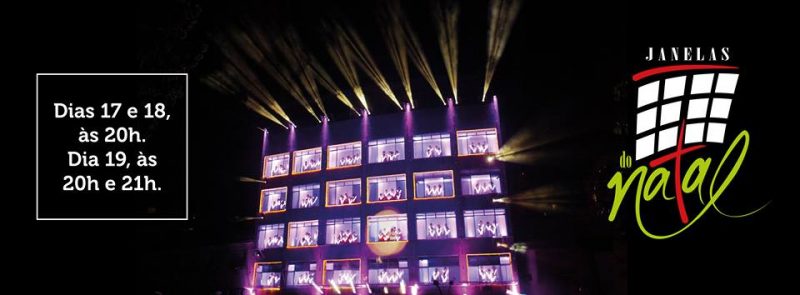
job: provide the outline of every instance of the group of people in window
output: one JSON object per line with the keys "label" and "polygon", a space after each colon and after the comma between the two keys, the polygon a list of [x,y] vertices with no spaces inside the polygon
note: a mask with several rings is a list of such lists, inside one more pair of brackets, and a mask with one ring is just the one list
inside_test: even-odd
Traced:
{"label": "group of people in window", "polygon": [[487,234],[491,233],[491,236],[495,236],[497,231],[497,225],[495,222],[489,221],[483,222],[485,221],[479,220],[477,226],[476,225],[476,230],[479,236],[489,235]]}
{"label": "group of people in window", "polygon": [[337,244],[348,244],[357,243],[359,239],[358,238],[358,234],[349,229],[339,231],[336,235],[335,240],[336,245]]}
{"label": "group of people in window", "polygon": [[339,165],[340,167],[356,165],[360,164],[361,157],[359,153],[354,155],[349,155],[339,158]]}
{"label": "group of people in window", "polygon": [[449,280],[449,268],[445,267],[440,267],[442,268],[434,268],[431,272],[431,281],[448,282]]}
{"label": "group of people in window", "polygon": [[403,199],[402,189],[392,188],[386,188],[388,189],[384,189],[384,191],[379,193],[378,196],[378,201],[382,201],[399,200]]}
{"label": "group of people in window", "polygon": [[404,241],[404,235],[401,229],[395,226],[390,227],[385,227],[381,229],[378,233],[378,241],[382,242],[389,241]]}
{"label": "group of people in window", "polygon": [[269,211],[274,211],[285,210],[286,208],[286,199],[284,198],[275,198],[270,202],[269,207]]}
{"label": "group of people in window", "polygon": [[495,266],[480,266],[478,269],[479,275],[481,282],[488,283],[492,283],[497,281],[499,269]]}
{"label": "group of people in window", "polygon": [[346,205],[355,204],[359,202],[360,202],[359,198],[357,194],[346,192],[344,192],[336,197],[338,202],[337,205]]}
{"label": "group of people in window", "polygon": [[318,200],[318,197],[311,194],[312,193],[308,193],[301,196],[299,202],[299,208],[308,208],[316,205]]}
{"label": "group of people in window", "polygon": [[426,184],[425,187],[425,196],[429,197],[444,196],[444,186],[441,184]]}
{"label": "group of people in window", "polygon": [[322,169],[321,168],[321,161],[316,158],[312,158],[307,160],[303,161],[303,171],[316,170]]}
{"label": "group of people in window", "polygon": [[429,223],[428,228],[428,237],[432,237],[436,238],[441,237],[449,237],[451,232],[450,228],[447,224]]}
{"label": "group of people in window", "polygon": [[273,165],[271,171],[271,175],[275,176],[278,175],[284,175],[288,173],[288,168],[283,164],[275,164],[277,165]]}
{"label": "group of people in window", "polygon": [[398,283],[404,276],[404,272],[403,272],[399,270],[379,270],[378,279],[379,283],[384,284],[391,284]]}
{"label": "group of people in window", "polygon": [[282,247],[284,242],[283,235],[281,234],[277,234],[266,238],[266,248],[271,248]]}
{"label": "group of people in window", "polygon": [[315,231],[307,231],[306,233],[302,235],[295,241],[295,245],[300,246],[316,246],[317,244],[318,233]]}
{"label": "group of people in window", "polygon": [[280,273],[276,272],[268,272],[261,275],[260,286],[265,287],[279,287],[280,281]]}
{"label": "group of people in window", "polygon": [[490,181],[486,181],[488,182],[480,182],[473,184],[473,193],[475,194],[496,193],[496,187],[494,183]]}
{"label": "group of people in window", "polygon": [[470,152],[470,154],[480,154],[487,153],[489,146],[487,142],[480,142],[478,143],[470,143],[468,147]]}
{"label": "group of people in window", "polygon": [[384,150],[381,155],[378,159],[378,162],[387,162],[399,160],[400,158],[401,153],[398,151],[388,151]]}
{"label": "group of people in window", "polygon": [[425,154],[427,158],[436,157],[438,157],[442,155],[442,149],[440,145],[428,145],[426,149]]}

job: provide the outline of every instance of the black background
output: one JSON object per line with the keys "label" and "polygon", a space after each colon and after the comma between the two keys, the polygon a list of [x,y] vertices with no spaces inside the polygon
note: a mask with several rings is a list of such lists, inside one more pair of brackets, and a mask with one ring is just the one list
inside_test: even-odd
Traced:
{"label": "black background", "polygon": [[[180,137],[186,134],[185,101],[186,78],[182,76],[152,76],[40,75],[39,80],[39,127],[41,134],[39,138],[39,218],[186,218],[185,180],[186,176],[185,159],[186,147],[180,144]],[[84,191],[63,191],[64,175],[79,176],[89,176],[96,180],[100,190],[93,190],[93,186]],[[133,128],[145,142],[105,142],[108,128]],[[157,191],[148,186],[148,191],[123,191],[123,175],[148,177],[156,181]],[[55,102],[70,106],[73,110],[93,108],[94,118],[55,118]],[[68,167],[67,150],[97,156],[99,167],[88,167],[81,164],[75,167]],[[169,120],[145,119],[147,102],[151,104],[154,112],[156,103],[163,103],[170,116]],[[125,151],[130,168],[105,166],[108,161],[106,153],[111,152],[115,154],[119,151]],[[103,119],[102,103],[123,103],[114,119]],[[155,155],[158,162],[156,167],[137,167],[139,152],[146,156]],[[78,138],[80,130],[97,133],[97,142],[79,143]],[[105,184],[107,179],[115,180],[115,191],[106,191]],[[130,119],[127,113],[129,107],[137,107],[137,119]],[[177,100],[170,95],[177,95],[183,97]],[[141,186],[146,186],[142,177]],[[137,187],[134,180],[131,187]]]}
{"label": "black background", "polygon": [[[791,110],[792,65],[796,55],[788,45],[791,38],[789,8],[756,3],[680,3],[671,1],[644,6],[632,3],[526,3],[493,85],[500,97],[514,97],[500,102],[507,131],[540,126],[552,134],[571,134],[573,139],[554,148],[554,153],[570,159],[521,169],[534,183],[557,179],[571,179],[582,188],[605,182],[611,174],[594,175],[598,166],[613,165],[621,148],[618,141],[604,134],[616,119],[614,110],[624,106],[613,99],[614,88],[628,80],[631,74],[650,66],[641,61],[647,46],[731,46],[732,63],[742,68],[741,84],[732,111],[737,130],[748,129],[752,136],[747,161],[724,198],[734,200],[753,198],[773,201],[766,209],[752,217],[736,220],[709,214],[690,231],[671,240],[657,241],[645,239],[635,226],[631,204],[622,207],[615,237],[628,242],[626,282],[630,294],[740,292],[751,288],[762,294],[787,290],[792,266],[794,225],[789,200],[794,193],[792,176],[781,169],[793,167],[790,140],[794,135]],[[33,188],[15,198],[14,210],[22,215],[15,223],[21,263],[14,271],[39,283],[22,285],[34,294],[65,293],[98,294],[148,294],[166,280],[176,284],[208,284],[191,278],[195,273],[170,272],[187,262],[153,259],[165,249],[196,251],[201,246],[253,236],[248,227],[232,222],[233,217],[251,215],[255,189],[235,181],[239,175],[256,176],[260,133],[255,126],[267,124],[246,111],[237,100],[223,99],[190,76],[191,91],[191,179],[191,220],[187,222],[35,222]],[[35,72],[129,72],[158,70],[156,66],[142,66],[141,49],[157,41],[140,32],[158,31],[157,19],[186,17],[173,13],[183,2],[113,5],[107,3],[59,2],[21,8],[24,17],[19,22],[14,44],[27,64],[19,74],[27,90],[23,96],[33,116]],[[231,17],[221,4],[204,4],[205,11],[214,11],[211,23]],[[587,289],[565,288],[561,293],[611,293],[601,288]],[[466,73],[463,84],[481,80],[480,70],[472,77]],[[172,273],[174,277],[159,280],[148,273]],[[593,245],[590,239],[574,238],[574,245]],[[33,119],[23,118],[16,125],[29,124],[33,135]],[[30,140],[30,162],[20,167],[33,167],[33,144]],[[358,7],[364,1],[327,6]],[[173,58],[166,58],[156,64],[168,64]],[[601,215],[590,224],[604,222]],[[429,57],[435,53],[429,46]],[[481,64],[464,66],[480,68]]]}

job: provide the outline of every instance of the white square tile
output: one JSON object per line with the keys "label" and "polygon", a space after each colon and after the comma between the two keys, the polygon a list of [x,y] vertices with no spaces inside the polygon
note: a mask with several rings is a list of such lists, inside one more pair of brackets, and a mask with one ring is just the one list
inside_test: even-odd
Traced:
{"label": "white square tile", "polygon": [[718,76],[717,82],[715,90],[716,93],[725,93],[734,94],[738,79],[738,74],[732,73],[719,73]]}
{"label": "white square tile", "polygon": [[708,131],[706,137],[706,142],[723,143],[724,139],[726,124],[722,123],[708,123]]}
{"label": "white square tile", "polygon": [[655,142],[655,134],[651,134],[637,140],[636,141],[636,160],[638,160],[653,154],[654,150]]}
{"label": "white square tile", "polygon": [[713,72],[708,74],[698,74],[693,76],[691,91],[691,94],[701,94],[710,93],[714,76]]}
{"label": "white square tile", "polygon": [[689,103],[687,115],[687,119],[705,118],[708,108],[708,103],[709,99],[705,98],[700,99],[694,99],[689,101]]}
{"label": "white square tile", "polygon": [[664,99],[669,99],[674,97],[683,96],[685,92],[685,88],[686,76],[676,77],[670,78],[665,80]]}
{"label": "white square tile", "polygon": [[731,108],[732,99],[720,98],[712,98],[712,103],[710,115],[711,118],[718,118],[727,119],[729,114],[730,106]]}
{"label": "white square tile", "polygon": [[658,99],[658,94],[660,81],[655,81],[639,87],[637,97],[637,109],[648,104],[656,102]]}
{"label": "white square tile", "polygon": [[673,127],[668,129],[660,131],[658,141],[658,151],[660,151],[676,146],[677,142],[678,132],[678,127]]}
{"label": "white square tile", "polygon": [[682,102],[680,101],[670,103],[666,104],[661,107],[660,120],[660,126],[674,122],[678,121],[680,119],[681,107]]}
{"label": "white square tile", "polygon": [[686,127],[684,137],[684,142],[685,144],[701,142],[703,141],[703,135],[705,127],[705,123],[694,123],[692,124],[687,124]]}
{"label": "white square tile", "polygon": [[637,134],[641,134],[643,132],[653,129],[656,125],[656,114],[657,108],[654,107],[648,110],[641,112],[637,115],[637,121],[636,126]]}

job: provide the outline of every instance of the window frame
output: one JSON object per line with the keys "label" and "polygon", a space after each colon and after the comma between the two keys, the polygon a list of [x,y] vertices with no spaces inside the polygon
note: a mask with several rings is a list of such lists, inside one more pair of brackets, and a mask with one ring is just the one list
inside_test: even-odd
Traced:
{"label": "window frame", "polygon": [[[368,141],[367,146],[368,160],[368,164],[376,164],[396,162],[402,161],[406,159],[405,146],[405,138],[402,136],[398,137],[393,137],[377,139]],[[372,147],[375,146],[376,148],[376,154],[377,152],[378,146],[391,145],[397,145],[399,144],[403,147],[398,151],[402,157],[402,158],[396,160],[386,161],[378,161],[372,162]],[[393,141],[390,144],[389,141]]]}
{"label": "window frame", "polygon": [[[361,166],[363,163],[363,145],[361,141],[351,141],[353,142],[348,142],[332,145],[327,146],[327,162],[328,160],[327,170],[333,170],[349,168]],[[333,157],[331,157],[331,149],[338,148],[342,146],[347,146],[349,145],[358,145],[358,153],[359,159],[358,164],[349,165],[345,166],[339,166],[337,162],[337,166],[330,166],[330,162]]]}
{"label": "window frame", "polygon": [[[354,206],[361,205],[363,202],[363,197],[361,193],[363,186],[361,178],[351,178],[347,179],[334,180],[326,181],[325,190],[325,208],[333,207],[337,207]],[[331,205],[329,202],[329,193],[331,183],[342,182],[353,181],[358,179],[359,184],[358,201],[357,203],[349,204],[343,204]]]}
{"label": "window frame", "polygon": [[[498,153],[500,149],[499,140],[499,133],[496,128],[481,128],[479,129],[457,130],[456,133],[456,146],[458,157],[466,157],[479,156],[494,155]],[[494,143],[498,150],[493,152],[488,151],[483,153],[467,154],[461,154],[461,150],[460,148],[459,141],[461,134],[466,133],[488,132],[489,131],[494,131]],[[482,136],[488,136],[486,133]],[[469,136],[468,134],[464,137]]]}
{"label": "window frame", "polygon": [[[366,244],[373,244],[396,243],[406,243],[410,240],[408,228],[408,215],[405,213],[396,213],[398,214],[375,215],[371,216],[367,216],[366,223]],[[405,240],[395,241],[371,241],[370,228],[371,223],[371,219],[389,218],[390,217],[401,217],[405,218],[405,222],[406,224],[405,229],[405,233],[403,233]],[[396,219],[395,222],[399,222]]]}
{"label": "window frame", "polygon": [[264,211],[264,205],[265,197],[268,191],[282,191],[284,195],[284,203],[288,203],[288,187],[283,186],[285,187],[281,187],[262,189],[260,193],[259,214],[272,214],[284,212],[286,211],[288,207],[287,204],[284,204],[284,208],[280,210],[274,210]]}
{"label": "window frame", "polygon": [[[510,252],[500,252],[496,253],[480,253],[466,254],[466,260],[465,258],[467,275],[466,278],[466,282],[475,284],[490,285],[506,285],[514,281],[513,258]],[[476,282],[470,281],[470,268],[469,259],[474,256],[504,256],[508,257],[509,262],[508,263],[509,277],[509,281],[502,281],[485,283],[480,281]],[[504,265],[503,263],[498,265]]]}
{"label": "window frame", "polygon": [[[329,285],[329,280],[327,279],[328,271],[327,267],[328,263],[333,262],[333,263],[337,262],[352,261],[358,261],[358,266],[357,275],[353,278],[355,278],[354,284],[361,284],[361,271],[362,267],[361,258],[345,258],[343,259],[327,259],[323,260],[323,266],[322,271],[323,275],[323,285]],[[339,285],[339,289],[350,289],[350,285]]]}
{"label": "window frame", "polygon": [[[287,228],[286,249],[290,249],[311,248],[320,247],[319,238],[319,219],[314,220],[293,221],[287,223]],[[292,236],[291,238],[292,226],[293,224],[304,223],[308,223],[310,222],[316,222],[316,234],[317,236],[314,242],[314,245],[300,246],[292,246]]]}
{"label": "window frame", "polygon": [[[362,239],[361,234],[361,217],[350,217],[348,218],[340,218],[330,219],[326,220],[326,245],[351,245],[360,244]],[[333,241],[331,241],[327,238],[335,236],[331,236],[337,234],[335,232],[337,225],[344,227],[349,225],[351,230],[356,234],[356,241],[351,243],[340,243]],[[353,230],[352,229],[357,225],[357,229]],[[333,229],[328,228],[332,225]]]}
{"label": "window frame", "polygon": [[[263,224],[257,227],[257,236],[258,240],[256,246],[258,250],[277,249],[285,247],[286,243],[286,225],[283,223],[277,223],[273,224]],[[280,246],[276,247],[268,247],[265,242],[264,245],[265,247],[261,248],[262,240],[262,230],[264,233],[264,238],[268,238],[266,236],[266,232],[270,230],[275,230],[279,229],[280,231],[282,241]]]}
{"label": "window frame", "polygon": [[[458,224],[458,220],[457,215],[455,211],[437,211],[435,212],[426,212],[416,213],[415,218],[415,224],[417,232],[417,240],[439,240],[458,239],[458,232],[457,228]],[[427,226],[429,217],[431,219],[440,218],[444,218],[446,222],[450,222],[452,217],[453,228],[451,230],[452,234],[447,236],[443,238],[429,238]],[[424,220],[425,227],[421,229],[419,227],[419,221]],[[421,232],[424,233],[424,238],[420,239],[419,235]],[[443,215],[443,217],[438,217],[439,213]]]}
{"label": "window frame", "polygon": [[[304,189],[302,188],[317,186],[317,194],[321,194],[321,189],[319,183],[308,183],[306,184],[296,185],[292,187],[292,202],[291,207],[293,210],[304,209],[314,208],[320,206],[319,202],[322,199],[321,196],[317,196],[316,195],[317,199],[314,206],[304,207],[300,207],[300,203],[299,197],[300,199],[299,192],[300,193],[299,189]],[[297,198],[295,195],[295,192],[299,193],[298,194]],[[295,206],[295,201],[297,201],[297,206]]]}
{"label": "window frame", "polygon": [[[439,170],[435,171],[431,171],[413,172],[413,180],[414,200],[429,200],[444,199],[448,199],[455,198],[455,179],[453,170]],[[447,172],[450,174],[450,178],[452,187],[451,186],[452,195],[441,196],[433,197],[427,197],[423,196],[421,197],[417,196],[417,176],[421,174],[431,173],[435,173],[438,172]],[[444,186],[443,189],[444,191]]]}
{"label": "window frame", "polygon": [[[274,178],[283,177],[290,175],[292,169],[291,164],[291,157],[290,152],[281,153],[269,155],[265,155],[263,162],[262,179],[270,179]],[[269,176],[267,172],[269,167],[269,163],[273,160],[279,157],[289,157],[286,159],[288,168],[286,173],[284,174],[273,176]]]}
{"label": "window frame", "polygon": [[252,276],[251,285],[256,289],[261,290],[278,291],[281,289],[280,286],[283,282],[283,269],[280,269],[279,274],[279,279],[277,287],[257,287],[256,280],[259,273],[258,268],[263,265],[269,265],[282,264],[282,261],[268,261],[266,262],[255,262],[253,266],[253,272]]}
{"label": "window frame", "polygon": [[[291,174],[294,175],[299,175],[317,172],[321,171],[323,166],[322,155],[322,147],[307,148],[309,149],[297,150],[292,153],[292,161],[294,165],[292,165]],[[314,150],[318,150],[319,154],[319,166],[317,169],[313,170],[295,171],[295,165],[299,162],[297,157],[301,157],[306,155],[298,155],[298,153],[304,153],[311,152],[312,156]]]}
{"label": "window frame", "polygon": [[[448,157],[452,156],[452,135],[448,132],[436,132],[432,133],[428,133],[416,135],[412,136],[412,142],[414,155],[413,159],[430,159]],[[435,136],[440,137],[436,140],[439,140],[442,147],[443,154],[439,156],[425,157],[417,157],[416,141],[419,141],[423,146],[424,149],[425,137],[433,137]],[[447,140],[447,145],[441,142],[444,138],[445,135]],[[447,151],[449,151],[449,154],[444,154],[445,146],[447,146]],[[424,151],[420,151],[420,154],[424,154]],[[419,140],[415,139],[419,137]],[[428,140],[433,140],[432,138]]]}
{"label": "window frame", "polygon": [[[366,187],[367,196],[366,200],[368,204],[385,203],[408,201],[407,192],[407,179],[406,174],[403,173],[401,174],[382,175],[376,176],[371,176],[367,177],[367,189]],[[370,181],[374,179],[388,178],[393,177],[397,177],[402,175],[404,183],[403,191],[404,191],[402,198],[397,200],[386,200],[380,201],[381,200],[371,201],[372,198],[370,186]]]}

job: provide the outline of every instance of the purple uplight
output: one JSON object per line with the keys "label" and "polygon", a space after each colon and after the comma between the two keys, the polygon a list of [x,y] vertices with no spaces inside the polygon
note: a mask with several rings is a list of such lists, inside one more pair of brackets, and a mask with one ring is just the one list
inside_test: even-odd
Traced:
{"label": "purple uplight", "polygon": [[448,98],[448,107],[447,114],[448,122],[447,120],[448,126],[447,125],[449,132],[455,132],[456,126],[456,114],[455,105],[452,98]]}
{"label": "purple uplight", "polygon": [[369,122],[369,118],[368,116],[369,112],[365,109],[362,114],[361,119],[362,117],[362,131],[362,136],[361,140],[362,142],[362,146],[366,146],[365,145],[368,139]]}
{"label": "purple uplight", "polygon": [[407,136],[413,136],[413,118],[411,110],[408,103],[407,102],[404,112],[404,124],[406,135]]}
{"label": "purple uplight", "polygon": [[296,125],[292,124],[289,129],[289,134],[288,149],[289,151],[293,151],[295,149],[296,139]]}
{"label": "purple uplight", "polygon": [[263,135],[262,142],[261,155],[260,159],[262,159],[266,156],[267,152],[268,136],[269,133],[267,129],[265,128],[263,128]]}
{"label": "purple uplight", "polygon": [[498,99],[496,95],[494,95],[492,101],[492,108],[493,114],[492,112],[494,123],[495,123],[497,128],[501,127],[500,126],[499,108],[498,105]]}
{"label": "purple uplight", "polygon": [[321,134],[321,145],[324,147],[322,148],[327,147],[328,143],[329,131],[329,126],[328,122],[330,121],[328,117],[326,116],[323,121],[322,123]]}

